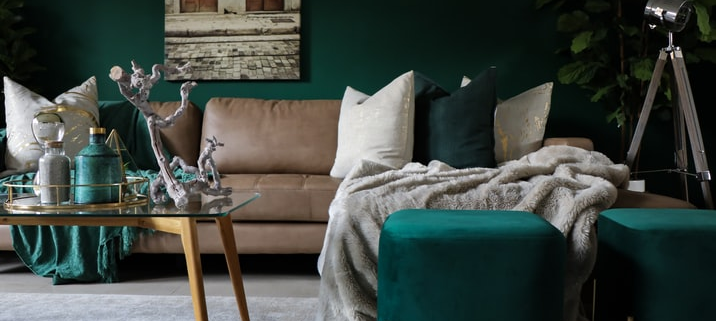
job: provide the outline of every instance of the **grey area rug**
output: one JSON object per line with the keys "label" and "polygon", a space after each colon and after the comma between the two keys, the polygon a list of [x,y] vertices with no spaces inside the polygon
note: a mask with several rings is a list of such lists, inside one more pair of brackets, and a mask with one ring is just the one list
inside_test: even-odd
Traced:
{"label": "grey area rug", "polygon": [[[46,320],[59,321],[127,321],[131,320],[164,321],[189,321],[194,320],[192,301],[190,296],[121,295],[79,294],[16,293],[0,293],[0,321],[42,321]],[[318,298],[253,297],[247,297],[250,321],[313,321],[317,310]],[[234,297],[210,296],[207,299],[208,314],[211,321],[240,320],[238,309]]]}

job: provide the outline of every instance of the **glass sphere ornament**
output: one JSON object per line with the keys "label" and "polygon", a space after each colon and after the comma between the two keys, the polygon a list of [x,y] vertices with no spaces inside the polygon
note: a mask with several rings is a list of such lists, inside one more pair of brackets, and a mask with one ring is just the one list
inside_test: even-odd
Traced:
{"label": "glass sphere ornament", "polygon": [[40,112],[34,115],[32,123],[32,132],[35,139],[44,150],[46,144],[52,141],[62,141],[65,133],[65,126],[64,122],[60,116],[53,112]]}

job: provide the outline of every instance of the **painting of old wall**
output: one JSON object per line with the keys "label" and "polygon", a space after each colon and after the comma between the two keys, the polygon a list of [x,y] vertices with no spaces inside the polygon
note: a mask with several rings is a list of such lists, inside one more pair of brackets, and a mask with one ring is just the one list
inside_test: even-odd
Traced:
{"label": "painting of old wall", "polygon": [[190,63],[191,71],[180,75],[166,75],[166,80],[273,80],[277,79],[294,80],[300,79],[300,0],[165,0],[165,58],[164,65],[175,66]]}

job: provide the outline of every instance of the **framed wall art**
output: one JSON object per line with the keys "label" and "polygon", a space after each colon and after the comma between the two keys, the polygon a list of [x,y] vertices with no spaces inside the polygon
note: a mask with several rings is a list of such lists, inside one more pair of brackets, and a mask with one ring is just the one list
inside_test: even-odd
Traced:
{"label": "framed wall art", "polygon": [[190,63],[191,70],[185,74],[166,75],[165,80],[300,80],[300,0],[165,0],[165,27],[164,34],[165,66],[176,66]]}

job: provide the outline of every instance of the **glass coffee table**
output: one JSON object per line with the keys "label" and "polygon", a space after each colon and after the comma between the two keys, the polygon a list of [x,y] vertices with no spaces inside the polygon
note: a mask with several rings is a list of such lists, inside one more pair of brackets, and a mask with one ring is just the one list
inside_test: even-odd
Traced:
{"label": "glass coffee table", "polygon": [[177,209],[171,201],[169,205],[156,205],[140,198],[120,204],[113,203],[112,206],[71,205],[53,206],[40,206],[38,198],[33,195],[12,194],[9,200],[8,195],[0,195],[0,200],[4,205],[0,210],[0,225],[22,225],[89,226],[128,226],[144,228],[180,235],[186,260],[188,276],[196,320],[207,321],[208,317],[200,256],[197,228],[197,220],[213,219],[216,223],[223,246],[228,269],[242,321],[250,321],[231,217],[231,213],[260,197],[259,193],[245,193],[235,192],[229,196],[217,196],[199,195],[191,200],[186,209]]}

